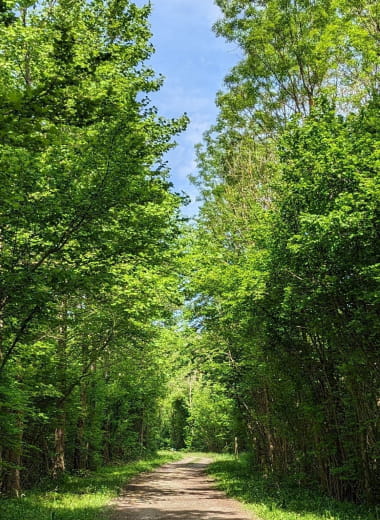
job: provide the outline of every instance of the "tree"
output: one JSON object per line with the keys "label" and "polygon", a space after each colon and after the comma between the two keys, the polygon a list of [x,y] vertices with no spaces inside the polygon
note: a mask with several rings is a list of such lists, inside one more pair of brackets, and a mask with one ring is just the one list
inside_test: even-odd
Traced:
{"label": "tree", "polygon": [[[41,408],[55,425],[56,449],[53,466],[55,474],[64,470],[64,441],[68,408],[72,412],[71,400],[87,377],[99,380],[95,367],[111,348],[116,348],[114,316],[103,308],[105,290],[126,282],[114,266],[132,266],[137,271],[171,262],[169,250],[178,231],[178,197],[170,192],[161,155],[172,146],[171,137],[185,126],[185,119],[164,121],[149,104],[147,94],[159,88],[161,82],[144,63],[153,50],[149,42],[148,7],[140,8],[127,0],[85,2],[78,0],[43,3],[2,7],[0,72],[2,125],[0,130],[1,164],[0,271],[0,376],[3,384],[15,377],[22,397],[11,400],[4,395],[11,436],[3,436],[4,468],[1,479],[3,488],[15,495],[19,494],[23,435],[31,422],[20,405],[13,411],[10,403],[46,401]],[[102,325],[89,332],[85,313],[92,314],[94,307],[102,315]],[[49,356],[55,378],[52,382],[42,363]],[[32,372],[42,386],[40,394],[32,392]],[[31,370],[25,372],[21,367],[25,359],[32,361]]]}
{"label": "tree", "polygon": [[193,274],[188,283],[191,320],[205,348],[196,356],[201,370],[209,366],[208,356],[214,360],[214,368],[206,374],[211,381],[221,381],[240,413],[240,424],[257,465],[266,473],[297,475],[298,479],[323,487],[333,497],[365,501],[376,500],[375,469],[378,450],[378,425],[375,399],[377,384],[375,346],[378,342],[376,269],[378,221],[377,161],[378,47],[377,7],[370,1],[355,6],[350,2],[249,2],[243,1],[218,1],[224,16],[216,25],[216,33],[239,45],[245,56],[226,79],[227,90],[218,95],[219,115],[217,124],[208,131],[198,151],[200,174],[196,180],[204,197],[193,249]]}

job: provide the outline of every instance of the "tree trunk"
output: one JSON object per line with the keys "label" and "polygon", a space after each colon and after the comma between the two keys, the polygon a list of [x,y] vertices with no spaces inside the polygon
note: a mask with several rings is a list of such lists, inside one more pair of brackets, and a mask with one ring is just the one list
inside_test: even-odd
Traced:
{"label": "tree trunk", "polygon": [[10,497],[17,498],[20,496],[21,492],[20,468],[21,462],[21,449],[18,447],[7,450],[7,454],[6,461],[10,466],[5,475],[3,483],[4,494]]}
{"label": "tree trunk", "polygon": [[80,390],[80,399],[81,405],[80,414],[77,422],[76,429],[76,438],[74,459],[75,469],[88,469],[88,458],[89,444],[90,443],[86,442],[85,435],[87,411],[87,391],[86,384],[82,383]]}
{"label": "tree trunk", "polygon": [[52,473],[53,478],[56,479],[65,472],[65,425],[66,419],[64,411],[61,411],[56,429],[55,430],[55,440],[54,445],[55,449],[55,453],[53,462]]}
{"label": "tree trunk", "polygon": [[142,412],[140,427],[140,454],[142,455],[144,451],[145,437],[145,426],[144,409]]}
{"label": "tree trunk", "polygon": [[6,468],[5,474],[3,480],[2,487],[5,495],[16,498],[20,496],[21,492],[21,483],[20,472],[21,464],[22,446],[23,428],[21,416],[19,413],[17,416],[17,422],[18,432],[13,444],[5,450],[4,461]]}
{"label": "tree trunk", "polygon": [[[64,397],[66,390],[66,374],[68,330],[67,323],[67,314],[68,310],[67,297],[64,297],[61,304],[61,308],[59,314],[60,322],[57,346],[58,372],[57,376],[59,382],[58,387]],[[58,407],[56,425],[54,436],[54,454],[52,470],[52,474],[53,478],[58,478],[61,474],[65,472],[65,440],[66,418],[65,401],[63,400],[58,402]]]}

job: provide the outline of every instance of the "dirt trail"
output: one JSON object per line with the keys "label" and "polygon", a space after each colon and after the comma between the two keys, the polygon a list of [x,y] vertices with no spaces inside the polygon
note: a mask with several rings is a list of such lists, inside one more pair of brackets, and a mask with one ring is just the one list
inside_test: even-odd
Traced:
{"label": "dirt trail", "polygon": [[243,510],[237,501],[227,498],[225,494],[215,488],[215,482],[204,472],[207,466],[212,460],[204,458],[189,457],[178,462],[170,463],[149,474],[140,475],[131,482],[120,497],[112,502],[111,520],[259,520]]}

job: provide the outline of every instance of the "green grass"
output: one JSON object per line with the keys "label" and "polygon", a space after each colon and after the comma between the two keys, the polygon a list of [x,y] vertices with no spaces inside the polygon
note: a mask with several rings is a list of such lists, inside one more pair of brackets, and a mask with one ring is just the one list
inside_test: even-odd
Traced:
{"label": "green grass", "polygon": [[[118,495],[123,486],[136,474],[153,469],[167,462],[181,459],[188,454],[173,452],[160,452],[156,457],[126,464],[105,467],[98,471],[79,476],[69,475],[53,489],[50,482],[45,488],[28,492],[20,499],[0,499],[0,520],[107,520],[107,505],[111,499]],[[274,480],[265,479],[260,475],[252,473],[247,459],[243,456],[236,460],[231,456],[213,456],[217,459],[210,467],[210,474],[216,478],[221,488],[230,495],[245,503],[247,509],[255,513],[263,520],[380,520],[380,510],[366,508],[352,504],[339,502],[313,491],[289,485],[278,486]],[[199,454],[201,458],[207,454]],[[193,456],[198,454],[188,453]]]}
{"label": "green grass", "polygon": [[218,480],[219,486],[230,496],[243,502],[248,510],[255,513],[263,520],[380,520],[380,509],[361,506],[350,503],[337,501],[315,491],[288,484],[279,485],[276,481],[264,478],[260,475],[253,472],[246,457],[242,455],[237,461],[231,456],[216,456],[216,461],[209,467],[209,473]]}
{"label": "green grass", "polygon": [[69,475],[53,489],[50,482],[44,489],[28,491],[20,499],[0,499],[0,520],[103,520],[107,518],[107,505],[110,500],[119,494],[125,483],[138,473],[151,470],[167,462],[183,458],[183,454],[172,452],[159,452],[156,456],[149,459],[121,465],[107,466],[96,472],[89,472],[83,476]]}

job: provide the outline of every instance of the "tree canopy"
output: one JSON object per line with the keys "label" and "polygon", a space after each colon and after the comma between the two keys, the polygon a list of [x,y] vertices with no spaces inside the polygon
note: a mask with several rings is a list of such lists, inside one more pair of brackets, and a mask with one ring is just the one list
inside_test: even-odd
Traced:
{"label": "tree canopy", "polygon": [[240,46],[241,59],[226,77],[224,89],[217,94],[218,118],[197,147],[198,173],[193,179],[201,191],[202,205],[195,222],[185,224],[180,214],[181,198],[172,190],[164,155],[173,145],[173,137],[187,126],[187,117],[168,120],[160,116],[148,98],[163,82],[147,64],[153,50],[148,20],[151,6],[138,7],[130,0],[65,0],[22,3],[0,1],[0,492],[15,496],[44,477],[59,479],[67,471],[84,471],[111,462],[143,456],[159,447],[251,453],[251,466],[279,480],[289,476],[300,485],[314,486],[343,501],[374,502],[379,499],[379,200],[379,3],[374,0],[216,0],[222,15],[214,27],[216,35]]}

